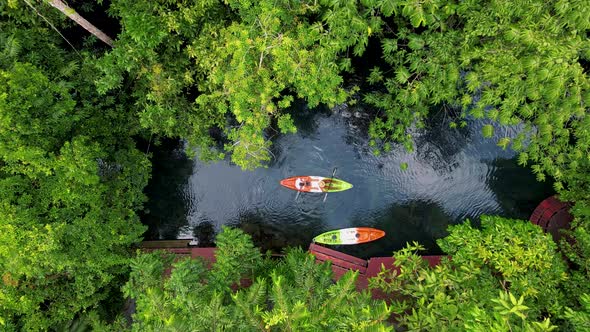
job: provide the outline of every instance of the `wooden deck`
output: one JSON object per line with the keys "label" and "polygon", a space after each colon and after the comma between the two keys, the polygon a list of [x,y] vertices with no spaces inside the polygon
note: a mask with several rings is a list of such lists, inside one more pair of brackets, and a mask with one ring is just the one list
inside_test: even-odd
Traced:
{"label": "wooden deck", "polygon": [[[395,269],[393,257],[374,257],[366,260],[353,256],[345,254],[335,250],[312,243],[309,247],[309,252],[313,254],[318,262],[331,261],[331,266],[336,280],[350,270],[360,271],[357,280],[357,287],[359,290],[368,288],[368,278],[376,276],[381,270],[382,265],[390,269]],[[212,265],[215,261],[215,254],[216,248],[212,247],[203,248],[188,246],[189,241],[181,240],[176,240],[172,241],[144,241],[141,245],[141,249],[147,252],[155,250],[163,250],[176,255],[180,258],[189,257],[194,259],[200,257],[204,259]],[[428,261],[431,266],[438,264],[443,256],[423,256],[424,259]]]}
{"label": "wooden deck", "polygon": [[[329,248],[312,243],[309,247],[309,252],[314,255],[318,262],[330,261],[334,276],[336,280],[350,270],[354,270],[360,272],[357,281],[357,290],[366,289],[368,285],[368,279],[377,276],[382,267],[393,270],[397,269],[394,264],[395,260],[393,257],[373,257],[367,260],[345,254]],[[557,240],[560,236],[560,229],[567,229],[573,217],[569,214],[570,204],[559,201],[556,197],[552,196],[541,202],[534,211],[529,219],[532,223],[539,225],[544,231],[548,232]],[[180,257],[203,258],[211,264],[215,262],[215,248],[202,248],[190,246],[190,240],[173,240],[171,241],[144,241],[141,245],[141,250],[150,251],[160,249],[176,254]],[[432,266],[439,264],[444,256],[421,256]],[[377,298],[384,298],[383,294],[373,291],[373,296]]]}
{"label": "wooden deck", "polygon": [[189,246],[190,240],[174,240],[170,241],[166,240],[161,241],[145,241],[141,242],[140,249],[147,252],[158,250],[164,250],[175,255],[179,258],[189,257],[193,259],[198,257],[202,258],[211,265],[216,261],[215,255],[216,247],[204,247],[204,248]]}
{"label": "wooden deck", "polygon": [[540,203],[533,212],[529,220],[533,223],[540,226],[544,231],[550,233],[556,242],[561,238],[561,229],[568,229],[573,217],[569,212],[572,204],[558,200],[556,196],[551,196]]}
{"label": "wooden deck", "polygon": [[[309,247],[309,252],[315,256],[318,262],[330,261],[334,276],[336,280],[350,270],[359,271],[357,282],[357,289],[361,290],[368,288],[368,279],[377,276],[383,265],[386,269],[393,270],[397,269],[394,264],[395,260],[393,257],[373,257],[368,260],[361,259],[357,257],[345,254],[329,248],[312,243]],[[422,258],[428,262],[430,266],[434,266],[440,263],[444,256],[422,256]],[[374,292],[374,297],[382,298],[381,294]]]}

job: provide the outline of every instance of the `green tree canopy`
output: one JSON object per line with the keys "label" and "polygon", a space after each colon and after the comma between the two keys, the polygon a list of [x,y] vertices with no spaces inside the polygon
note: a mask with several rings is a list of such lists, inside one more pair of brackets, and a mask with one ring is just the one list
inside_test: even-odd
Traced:
{"label": "green tree canopy", "polygon": [[[240,230],[226,228],[217,236],[216,262],[209,271],[201,260],[185,259],[174,263],[171,275],[163,279],[165,269],[170,260],[162,259],[161,253],[140,254],[133,260],[131,278],[124,288],[125,294],[136,300],[137,310],[134,316],[133,331],[223,330],[248,331],[389,331],[394,330],[385,323],[390,314],[388,306],[383,301],[371,302],[369,292],[357,293],[355,286],[356,275],[350,272],[333,284],[331,268],[326,264],[316,264],[314,257],[300,249],[290,249],[279,263],[262,256],[258,249],[254,248],[250,238]],[[240,278],[248,278],[254,282],[247,288],[238,287]]]}
{"label": "green tree canopy", "polygon": [[589,154],[589,124],[587,114],[590,103],[590,81],[588,77],[588,64],[584,69],[584,61],[590,61],[590,41],[587,36],[590,29],[590,8],[584,0],[559,1],[439,1],[417,2],[381,1],[383,14],[391,19],[396,27],[395,31],[385,31],[380,40],[386,65],[375,67],[368,78],[370,82],[384,87],[386,91],[367,94],[364,100],[385,110],[385,116],[372,124],[371,133],[376,143],[391,140],[409,142],[405,129],[414,124],[420,126],[430,106],[444,103],[460,108],[462,116],[488,120],[489,124],[483,127],[483,136],[492,136],[494,131],[502,132],[502,126],[524,124],[517,138],[505,137],[499,138],[498,145],[522,152],[518,160],[523,166],[530,162],[540,181],[548,174],[556,179],[556,189],[561,190],[566,182],[573,179],[564,179],[564,172],[575,171]]}
{"label": "green tree canopy", "polygon": [[333,105],[344,102],[347,97],[340,72],[352,68],[347,52],[351,48],[356,55],[362,54],[372,31],[380,30],[381,20],[375,11],[349,1],[226,1],[175,2],[161,1],[121,1],[113,2],[112,10],[121,20],[123,29],[115,48],[102,60],[103,76],[99,82],[102,92],[121,85],[126,74],[132,77],[141,108],[140,117],[143,126],[159,133],[186,138],[193,147],[200,147],[202,157],[220,157],[219,152],[210,150],[215,146],[209,131],[212,127],[222,129],[228,142],[224,150],[232,153],[232,161],[247,169],[259,166],[270,158],[268,137],[264,132],[275,120],[282,133],[296,131],[291,119],[284,111],[295,98],[305,98],[312,107],[322,103]]}
{"label": "green tree canopy", "polygon": [[96,70],[91,57],[85,52],[76,53],[60,44],[62,40],[54,31],[43,27],[43,23],[35,20],[25,24],[8,16],[2,16],[0,36],[0,271],[0,330],[48,330],[72,319],[79,313],[91,309],[119,288],[117,284],[128,268],[128,246],[138,241],[144,229],[135,213],[144,200],[142,189],[147,184],[149,163],[144,153],[137,150],[130,136],[139,133],[134,114],[126,111],[126,96],[109,95],[99,98],[90,78]]}
{"label": "green tree canopy", "polygon": [[[573,326],[583,326],[587,320],[590,271],[589,120],[590,7],[585,0],[456,1],[452,0],[412,1],[387,0],[251,1],[113,1],[110,12],[123,26],[113,49],[103,55],[89,42],[74,52],[55,31],[73,24],[44,2],[32,1],[10,1],[0,4],[0,266],[0,326],[6,329],[45,330],[72,318],[107,298],[127,269],[129,244],[138,241],[143,229],[134,212],[141,207],[149,166],[146,155],[136,149],[132,136],[146,133],[184,138],[205,158],[221,158],[229,151],[235,163],[248,170],[270,160],[269,126],[288,134],[297,130],[287,110],[296,97],[305,99],[310,106],[343,104],[357,88],[345,91],[343,73],[354,71],[352,57],[363,57],[371,41],[380,45],[380,58],[366,79],[373,85],[363,92],[365,102],[382,110],[369,129],[372,145],[388,148],[393,140],[412,148],[407,128],[421,127],[431,105],[449,105],[462,113],[453,126],[461,126],[468,117],[486,120],[481,134],[490,138],[507,126],[520,125],[518,137],[500,137],[497,145],[519,151],[521,165],[530,164],[540,181],[550,174],[562,199],[575,201],[574,241],[562,242],[571,269],[565,281],[564,267],[550,239],[530,224],[489,217],[483,218],[481,231],[468,225],[456,226],[440,244],[454,258],[433,269],[427,269],[409,248],[396,254],[402,272],[393,280],[378,279],[377,286],[407,295],[408,303],[396,303],[402,324],[422,330],[439,323],[451,329],[547,329],[565,310]],[[197,261],[179,261],[170,279],[160,286],[163,263],[157,255],[139,256],[134,262],[134,273],[124,292],[138,300],[138,328],[203,326],[206,321],[187,319],[189,307],[229,328],[388,329],[382,323],[389,307],[352,292],[353,275],[331,285],[327,267],[318,267],[301,251],[291,251],[280,265],[264,259],[236,232],[221,236],[218,262],[210,273]],[[236,291],[232,287],[245,275],[253,278],[253,287]],[[576,294],[575,299],[562,294],[561,287]],[[194,290],[202,290],[206,296],[195,298]],[[211,133],[218,129],[223,133],[221,139]],[[339,326],[334,317],[346,317]]]}
{"label": "green tree canopy", "polygon": [[588,8],[582,0],[496,2],[492,1],[435,1],[423,2],[366,0],[362,1],[259,1],[150,2],[115,1],[111,11],[121,19],[123,29],[115,49],[102,60],[101,92],[120,86],[128,73],[138,95],[141,125],[159,133],[186,138],[194,146],[200,147],[203,157],[221,157],[210,134],[210,128],[221,128],[227,140],[224,151],[232,152],[234,162],[245,168],[257,167],[270,158],[265,129],[275,123],[285,133],[296,130],[285,109],[296,98],[305,98],[312,107],[321,102],[332,106],[347,100],[341,73],[352,70],[351,56],[362,56],[371,36],[382,45],[383,64],[375,67],[367,79],[377,87],[365,94],[365,101],[384,110],[383,116],[376,119],[370,130],[375,144],[392,140],[405,143],[411,148],[406,130],[411,125],[421,126],[430,106],[444,103],[459,106],[464,116],[489,119],[483,134],[488,136],[503,125],[526,124],[517,138],[504,137],[497,141],[499,145],[521,151],[521,163],[531,162],[540,179],[547,173],[558,180],[556,186],[561,189],[563,172],[576,167],[587,153],[585,112],[590,98],[589,82],[581,62],[590,59]]}
{"label": "green tree canopy", "polygon": [[548,331],[552,325],[549,320],[555,321],[563,316],[565,297],[561,288],[563,282],[567,277],[565,264],[557,251],[557,245],[539,227],[528,222],[484,215],[481,219],[481,229],[473,227],[469,222],[451,227],[449,236],[438,241],[442,250],[451,256],[433,269],[415,252],[422,247],[415,244],[395,253],[394,258],[398,271],[384,271],[376,278],[370,281],[372,286],[391,294],[398,294],[399,299],[392,304],[399,315],[400,323],[411,330],[462,330],[485,331],[525,330]]}

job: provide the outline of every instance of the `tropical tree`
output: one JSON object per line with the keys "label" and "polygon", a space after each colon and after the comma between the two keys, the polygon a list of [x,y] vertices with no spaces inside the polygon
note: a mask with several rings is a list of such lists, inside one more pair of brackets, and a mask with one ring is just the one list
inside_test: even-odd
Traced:
{"label": "tropical tree", "polygon": [[[221,330],[252,331],[267,331],[271,330],[290,331],[387,331],[394,330],[385,323],[390,314],[389,307],[383,302],[373,302],[368,292],[357,293],[355,286],[356,275],[350,272],[333,284],[331,268],[326,264],[316,264],[314,257],[300,249],[290,249],[279,263],[262,256],[258,249],[254,248],[250,238],[239,230],[226,228],[217,237],[216,263],[210,269],[200,260],[186,259],[175,262],[169,277],[163,277],[169,259],[163,258],[161,253],[139,254],[133,261],[130,281],[124,286],[124,293],[135,300],[137,305],[132,329],[136,331]],[[239,281],[246,277],[253,282],[248,288],[242,288]]]}
{"label": "tropical tree", "polygon": [[128,268],[129,246],[138,241],[144,229],[135,213],[144,202],[143,187],[147,184],[149,163],[145,154],[137,150],[131,136],[139,134],[137,121],[127,109],[128,99],[123,95],[97,96],[92,81],[87,80],[96,71],[90,57],[85,52],[73,53],[60,44],[64,41],[35,16],[29,21],[19,21],[17,16],[3,15],[0,27],[0,130],[0,234],[0,329],[33,331],[54,328],[105,301],[118,292],[120,283]]}
{"label": "tropical tree", "polygon": [[[196,2],[140,1],[119,0],[113,2],[111,9],[121,20],[123,28],[115,47],[102,61],[103,76],[98,83],[102,92],[122,84],[127,72],[131,79],[142,109],[139,115],[143,126],[163,135],[184,137],[194,147],[199,147],[202,158],[223,158],[223,151],[230,152],[235,163],[247,169],[259,166],[270,159],[268,127],[274,125],[283,133],[295,132],[295,128],[287,109],[295,98],[305,98],[311,107],[322,103],[333,105],[345,102],[348,94],[343,88],[343,78],[338,74],[344,70],[351,70],[351,61],[347,54],[350,48],[356,56],[362,54],[368,42],[369,35],[380,28],[381,21],[374,11],[349,1],[256,1],[200,1]],[[215,149],[217,143],[211,135],[211,128],[221,129],[226,147],[222,150]]]}
{"label": "tropical tree", "polygon": [[112,47],[113,45],[113,40],[109,36],[99,29],[93,25],[73,9],[60,0],[48,0],[47,3],[61,12],[79,25],[102,41],[108,45]]}
{"label": "tropical tree", "polygon": [[563,317],[565,297],[560,287],[566,278],[566,267],[559,254],[555,242],[537,226],[525,221],[506,219],[500,217],[482,216],[480,229],[472,226],[469,221],[449,228],[450,235],[438,241],[442,250],[450,256],[432,269],[416,252],[423,248],[417,244],[410,245],[394,254],[396,270],[382,270],[379,276],[369,281],[372,286],[397,297],[392,306],[397,313],[400,324],[411,330],[469,330],[484,331],[525,330],[548,331],[554,328],[551,322]]}
{"label": "tropical tree", "polygon": [[[585,304],[579,296],[582,294],[590,294],[590,216],[589,201],[584,199],[582,195],[572,195],[577,191],[571,190],[566,194],[562,195],[562,199],[567,197],[577,199],[572,211],[575,217],[571,225],[570,230],[564,231],[560,243],[562,251],[568,262],[570,278],[565,283],[566,294],[570,294],[568,304],[573,310],[584,310]],[[572,183],[578,183],[575,179]]]}
{"label": "tropical tree", "polygon": [[[204,157],[222,157],[210,133],[211,128],[222,129],[226,142],[224,151],[232,152],[234,162],[247,169],[257,166],[270,158],[268,137],[264,130],[274,124],[285,134],[296,130],[286,110],[294,98],[305,98],[312,107],[320,103],[332,105],[347,101],[341,73],[352,70],[351,56],[362,56],[372,35],[381,43],[384,63],[375,67],[367,79],[377,87],[365,95],[364,101],[385,110],[371,125],[372,146],[390,148],[390,141],[400,141],[412,148],[406,130],[411,125],[420,126],[431,105],[445,104],[458,106],[464,117],[487,118],[490,123],[484,127],[483,136],[490,136],[494,130],[506,125],[525,124],[519,137],[502,137],[497,144],[522,151],[520,163],[532,162],[540,180],[547,174],[557,178],[556,187],[561,189],[563,172],[577,167],[586,153],[585,112],[590,97],[589,84],[582,62],[589,59],[587,32],[590,28],[588,8],[581,0],[543,2],[539,1],[493,2],[468,1],[402,2],[390,0],[367,0],[359,2],[349,1],[256,2],[242,1],[186,3],[115,1],[111,10],[121,19],[123,30],[117,47],[103,61],[104,76],[99,80],[102,92],[120,85],[125,73],[130,73],[141,101],[141,124],[159,133],[184,137],[194,146],[199,146]],[[454,125],[465,123],[460,118]]]}
{"label": "tropical tree", "polygon": [[583,305],[583,309],[580,311],[575,311],[569,308],[566,309],[565,317],[569,320],[573,328],[577,331],[582,331],[590,329],[590,294],[581,294],[580,301]]}
{"label": "tropical tree", "polygon": [[459,109],[463,119],[459,117],[453,126],[464,125],[464,117],[487,119],[482,134],[490,138],[495,130],[501,133],[504,126],[524,124],[518,137],[501,137],[497,144],[503,148],[510,147],[520,152],[519,162],[523,165],[531,164],[540,181],[548,174],[556,179],[555,188],[560,191],[564,186],[564,172],[577,171],[589,153],[588,120],[586,115],[590,104],[590,81],[587,74],[590,57],[590,41],[587,37],[590,27],[590,9],[584,1],[575,0],[559,1],[442,1],[415,2],[379,1],[383,15],[389,17],[396,30],[385,31],[380,38],[385,65],[375,66],[368,78],[370,82],[382,87],[381,91],[367,94],[364,100],[384,110],[384,116],[374,122],[370,130],[375,146],[393,140],[409,143],[405,129],[411,125],[421,125],[431,105],[446,104]]}
{"label": "tropical tree", "polygon": [[[573,211],[576,217],[569,240],[563,240],[562,246],[571,266],[571,277],[566,283],[569,294],[589,293],[590,261],[588,231],[590,223],[590,188],[588,180],[589,130],[590,81],[588,75],[590,55],[590,8],[582,1],[542,1],[459,1],[412,2],[380,1],[382,13],[395,29],[381,31],[380,38],[384,63],[374,67],[367,80],[380,90],[365,95],[364,101],[384,110],[383,115],[375,120],[370,127],[371,146],[389,149],[391,141],[403,142],[411,150],[411,141],[406,129],[411,126],[424,126],[423,121],[432,105],[443,105],[459,114],[451,127],[465,126],[467,118],[482,119],[488,123],[482,127],[482,136],[490,137],[506,131],[506,125],[521,131],[516,137],[505,135],[496,143],[503,148],[509,147],[519,152],[519,163],[524,166],[529,165],[542,182],[548,174],[554,179],[554,185],[562,200],[576,202]],[[572,296],[567,303],[578,303],[578,297]]]}

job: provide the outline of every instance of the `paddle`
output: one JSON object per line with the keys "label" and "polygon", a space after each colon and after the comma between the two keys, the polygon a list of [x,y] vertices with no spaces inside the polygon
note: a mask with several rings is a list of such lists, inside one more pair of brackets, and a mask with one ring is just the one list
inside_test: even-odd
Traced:
{"label": "paddle", "polygon": [[[326,189],[327,190],[329,190],[334,177],[336,173],[337,168],[335,167],[333,171],[332,176],[330,180]],[[324,202],[326,201],[328,193],[328,191],[326,191],[323,201]]]}

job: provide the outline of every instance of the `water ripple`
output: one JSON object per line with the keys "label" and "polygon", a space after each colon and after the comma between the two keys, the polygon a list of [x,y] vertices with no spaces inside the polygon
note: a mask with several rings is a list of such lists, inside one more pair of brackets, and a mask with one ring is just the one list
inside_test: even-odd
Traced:
{"label": "water ripple", "polygon": [[[160,229],[159,234],[174,234],[161,231],[164,227],[175,229],[176,237],[207,233],[210,226],[217,233],[223,225],[230,224],[240,227],[253,236],[258,245],[274,249],[289,245],[306,246],[314,235],[332,229],[356,226],[373,226],[387,231],[386,239],[356,248],[344,249],[359,256],[386,255],[404,246],[406,241],[420,241],[436,253],[435,240],[445,235],[446,226],[485,214],[498,214],[510,217],[526,217],[532,202],[538,202],[551,192],[538,186],[530,172],[517,167],[513,161],[514,153],[497,147],[494,140],[504,135],[515,136],[520,128],[504,127],[493,140],[484,140],[479,133],[485,123],[481,121],[468,121],[468,126],[462,130],[449,129],[448,123],[434,121],[427,130],[413,129],[415,152],[409,152],[400,146],[394,146],[392,150],[377,157],[370,152],[366,135],[366,119],[352,116],[348,118],[326,114],[307,115],[312,126],[293,135],[280,136],[275,139],[272,152],[276,157],[267,168],[244,172],[226,160],[210,164],[195,161],[190,175],[175,173],[153,175],[158,176],[178,177],[172,184],[180,183],[180,195],[152,199],[148,205],[156,206],[169,199],[184,202],[185,223],[167,225],[161,222],[150,226]],[[337,177],[353,184],[354,188],[345,192],[329,194],[325,203],[322,194],[302,194],[296,199],[296,192],[279,186],[279,180],[296,175],[330,176],[334,167],[338,167]],[[407,163],[407,169],[401,170],[402,163]]]}

